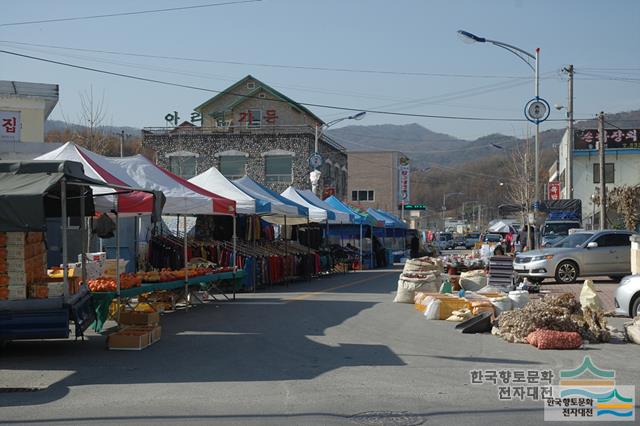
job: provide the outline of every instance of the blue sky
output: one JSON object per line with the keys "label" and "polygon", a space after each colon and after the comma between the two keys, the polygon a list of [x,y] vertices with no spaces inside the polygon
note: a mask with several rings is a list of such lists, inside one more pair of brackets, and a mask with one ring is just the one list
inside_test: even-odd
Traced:
{"label": "blue sky", "polygon": [[[458,28],[518,46],[528,52],[541,47],[541,96],[552,104],[566,104],[567,85],[559,70],[570,63],[576,66],[575,99],[575,118],[591,117],[599,111],[616,112],[640,108],[640,24],[640,1],[540,1],[314,0],[264,0],[260,2],[172,12],[91,20],[0,27],[0,49],[145,77],[221,90],[249,73],[302,102],[423,114],[522,119],[522,107],[533,95],[532,73],[523,62],[504,50],[487,44],[465,44],[456,36]],[[80,109],[79,93],[92,87],[96,94],[103,94],[108,114],[107,124],[139,127],[164,125],[165,114],[176,109],[185,118],[192,109],[210,97],[209,93],[123,79],[0,54],[0,79],[58,83],[62,97],[51,118],[78,121]],[[33,0],[13,3],[11,8],[4,8],[0,23],[123,12],[210,3],[206,0],[150,0],[98,2]],[[432,130],[470,139],[496,132],[519,136],[528,132],[526,123],[461,121],[369,114],[360,124],[402,124],[416,122]],[[446,77],[325,71],[139,58],[11,44],[5,41],[251,63],[442,74]],[[326,121],[346,115],[338,110],[310,108]],[[564,126],[562,122],[546,122],[541,129]],[[553,110],[550,118],[563,119],[564,113]],[[451,77],[451,73],[472,77]]]}

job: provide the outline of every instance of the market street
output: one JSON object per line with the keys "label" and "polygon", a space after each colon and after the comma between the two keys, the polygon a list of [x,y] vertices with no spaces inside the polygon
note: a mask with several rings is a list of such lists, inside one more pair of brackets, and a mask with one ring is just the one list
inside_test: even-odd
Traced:
{"label": "market street", "polygon": [[[237,301],[213,303],[162,315],[162,340],[143,351],[107,351],[104,336],[93,334],[85,341],[20,341],[10,343],[0,354],[0,423],[152,423],[299,424],[540,424],[543,419],[543,402],[499,401],[496,385],[470,385],[470,369],[550,370],[577,368],[586,354],[600,367],[615,370],[620,384],[640,385],[640,371],[637,367],[638,345],[629,344],[586,344],[585,350],[561,351],[541,351],[529,345],[508,343],[491,335],[463,335],[454,330],[454,324],[444,321],[426,321],[412,305],[392,303],[399,269],[351,273],[251,294],[239,294]],[[29,392],[5,392],[9,388],[43,388]],[[624,320],[615,318],[610,323],[619,327]]]}

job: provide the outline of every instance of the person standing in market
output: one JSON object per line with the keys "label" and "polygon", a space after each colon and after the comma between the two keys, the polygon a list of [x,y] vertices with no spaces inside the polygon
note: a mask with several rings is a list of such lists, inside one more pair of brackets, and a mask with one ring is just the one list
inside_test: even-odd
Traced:
{"label": "person standing in market", "polygon": [[415,234],[411,237],[410,244],[410,256],[412,259],[420,257],[419,256],[420,247],[419,244],[419,240]]}

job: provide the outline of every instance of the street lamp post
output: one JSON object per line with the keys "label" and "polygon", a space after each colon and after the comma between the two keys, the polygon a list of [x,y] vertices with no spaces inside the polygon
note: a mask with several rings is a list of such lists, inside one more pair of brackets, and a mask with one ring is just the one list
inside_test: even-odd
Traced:
{"label": "street lamp post", "polygon": [[463,195],[463,193],[461,192],[453,192],[451,193],[447,193],[443,194],[442,216],[443,226],[443,231],[445,231],[445,218],[446,204],[446,200],[448,196],[453,195]]}
{"label": "street lamp post", "polygon": [[310,173],[310,177],[312,188],[312,192],[319,196],[322,196],[318,192],[319,185],[318,184],[320,179],[321,173],[318,169],[320,161],[322,158],[319,153],[319,140],[325,130],[338,123],[345,120],[361,120],[365,115],[367,111],[362,111],[350,116],[339,118],[323,124],[315,126],[314,153],[310,159],[310,165],[315,169]]}
{"label": "street lamp post", "polygon": [[[467,31],[459,30],[458,34],[466,43],[489,43],[504,49],[515,55],[528,65],[534,73],[534,82],[535,100],[539,99],[539,66],[540,48],[535,48],[535,55],[517,47],[506,43],[477,36]],[[538,210],[538,204],[540,200],[539,169],[539,159],[540,137],[539,124],[540,120],[536,120],[535,149],[535,158],[534,162],[535,166],[534,212]],[[534,65],[528,60],[534,60]]]}

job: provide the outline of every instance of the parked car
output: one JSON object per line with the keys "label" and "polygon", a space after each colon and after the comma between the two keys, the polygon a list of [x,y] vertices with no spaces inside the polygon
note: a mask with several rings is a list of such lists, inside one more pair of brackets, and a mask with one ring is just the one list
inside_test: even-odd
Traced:
{"label": "parked car", "polygon": [[484,242],[489,244],[491,245],[499,243],[503,242],[502,241],[502,237],[500,234],[496,234],[488,233],[490,234],[486,234],[483,240]]}
{"label": "parked car", "polygon": [[466,236],[465,241],[465,248],[468,249],[472,249],[474,248],[476,243],[480,241],[480,235],[479,231],[474,233],[470,233]]}
{"label": "parked car", "polygon": [[461,249],[466,249],[466,241],[464,237],[465,236],[458,236],[453,239],[452,249],[453,248],[454,249],[463,248]]}
{"label": "parked car", "polygon": [[452,248],[453,240],[453,236],[451,233],[445,232],[441,232],[438,236],[436,241],[437,245],[440,250],[447,250]]}
{"label": "parked car", "polygon": [[631,275],[625,277],[620,283],[615,292],[614,298],[616,313],[617,314],[630,317],[634,317],[640,315],[640,275]]}
{"label": "parked car", "polygon": [[631,273],[630,256],[630,242],[629,237],[634,234],[630,231],[616,230],[603,230],[601,231],[583,231],[574,233],[562,239],[551,247],[533,251],[519,253],[514,260],[514,271],[520,276],[526,277],[533,282],[540,282],[546,278],[554,278],[559,283],[572,283],[582,276],[604,275],[617,280]]}

